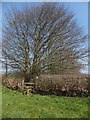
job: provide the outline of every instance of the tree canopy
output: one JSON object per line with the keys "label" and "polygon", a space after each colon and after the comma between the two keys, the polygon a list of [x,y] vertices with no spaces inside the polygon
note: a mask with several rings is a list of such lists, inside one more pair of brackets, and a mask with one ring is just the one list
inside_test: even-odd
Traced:
{"label": "tree canopy", "polygon": [[[23,9],[20,10],[16,9],[12,9],[6,17],[7,19],[7,23],[3,28],[3,35],[2,50],[3,58],[7,58],[7,64],[11,67],[19,70],[24,72],[25,80],[25,81],[29,81],[31,77],[35,76],[39,74],[49,74],[78,73],[80,69],[82,66],[82,64],[78,62],[80,60],[86,57],[87,53],[87,49],[84,44],[87,40],[87,37],[83,32],[82,28],[78,26],[76,21],[74,19],[74,14],[69,10],[65,8],[62,4],[58,6],[57,4],[51,3],[44,3],[39,6],[37,6],[33,8],[27,7]],[[5,61],[4,59],[3,64]]]}

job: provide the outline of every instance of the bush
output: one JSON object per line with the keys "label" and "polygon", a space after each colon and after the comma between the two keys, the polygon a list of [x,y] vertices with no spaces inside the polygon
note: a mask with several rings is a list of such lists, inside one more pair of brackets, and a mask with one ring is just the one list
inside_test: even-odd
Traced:
{"label": "bush", "polygon": [[62,95],[69,96],[87,96],[89,95],[88,90],[88,76],[84,75],[40,75],[38,79],[37,78],[36,83],[35,87],[36,86],[35,88],[37,93],[48,94]]}
{"label": "bush", "polygon": [[9,77],[5,78],[7,77],[3,77],[2,82],[3,85],[10,89],[15,90],[21,90],[23,85],[23,83],[22,79],[19,79],[19,80],[15,78]]}
{"label": "bush", "polygon": [[[85,75],[41,75],[36,79],[35,86],[35,90],[33,90],[37,93],[44,94],[53,94],[58,95],[73,96],[80,96],[85,97],[89,96],[88,89],[88,80],[90,76],[89,77]],[[23,90],[23,78],[16,79],[14,78],[9,77],[7,78],[3,78],[2,81],[3,85],[13,90],[18,90],[22,92]]]}

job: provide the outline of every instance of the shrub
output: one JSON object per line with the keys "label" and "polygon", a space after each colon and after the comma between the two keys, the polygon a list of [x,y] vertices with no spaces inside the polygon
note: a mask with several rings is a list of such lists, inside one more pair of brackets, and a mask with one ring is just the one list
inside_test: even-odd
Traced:
{"label": "shrub", "polygon": [[10,77],[4,78],[6,77],[3,77],[2,82],[2,84],[8,88],[12,89],[13,90],[21,90],[22,88],[23,83],[22,79],[20,80],[19,78],[19,80],[15,78]]}
{"label": "shrub", "polygon": [[36,80],[36,84],[35,86],[36,92],[44,94],[54,94],[59,95],[74,96],[88,96],[89,92],[88,94],[88,76],[84,75],[40,75],[38,79]]}
{"label": "shrub", "polygon": [[[53,94],[58,95],[73,96],[80,96],[84,97],[85,95],[85,97],[89,96],[88,89],[88,80],[90,76],[82,75],[41,75],[36,79],[35,86],[35,91],[36,93],[45,94]],[[22,93],[24,88],[23,87],[24,84],[23,83],[23,78],[19,79],[21,78],[17,79],[13,78],[9,77],[11,78],[7,77],[9,78],[3,78],[2,81],[3,85],[7,87],[8,88],[21,91]]]}

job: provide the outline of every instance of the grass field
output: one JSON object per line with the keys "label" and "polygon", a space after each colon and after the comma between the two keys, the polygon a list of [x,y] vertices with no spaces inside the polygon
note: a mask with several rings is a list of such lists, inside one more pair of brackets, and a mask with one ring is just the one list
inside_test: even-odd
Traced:
{"label": "grass field", "polygon": [[87,118],[88,116],[88,106],[89,102],[88,98],[75,98],[71,97],[47,96],[42,96],[38,94],[36,95],[22,95],[22,94],[18,92],[13,90],[13,91],[4,87],[2,92],[3,96],[2,103],[2,117],[5,118]]}

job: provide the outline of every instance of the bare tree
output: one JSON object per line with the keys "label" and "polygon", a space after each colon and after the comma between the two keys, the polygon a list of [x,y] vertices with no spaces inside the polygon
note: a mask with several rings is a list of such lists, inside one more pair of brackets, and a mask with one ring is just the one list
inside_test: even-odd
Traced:
{"label": "bare tree", "polygon": [[3,56],[7,56],[9,62],[8,63],[9,66],[19,69],[25,73],[25,81],[29,81],[30,80],[30,76],[35,76],[42,73],[58,74],[63,73],[71,73],[69,72],[67,71],[75,72],[76,69],[79,73],[79,71],[82,65],[77,61],[86,57],[86,54],[87,50],[85,45],[86,39],[87,41],[87,36],[83,34],[82,28],[79,27],[74,19],[74,15],[67,9],[62,5],[57,6],[56,4],[50,3],[43,3],[43,4],[34,8],[26,8],[21,10],[15,9],[12,10],[7,16],[7,23],[3,28],[3,47],[2,52],[3,50]]}

